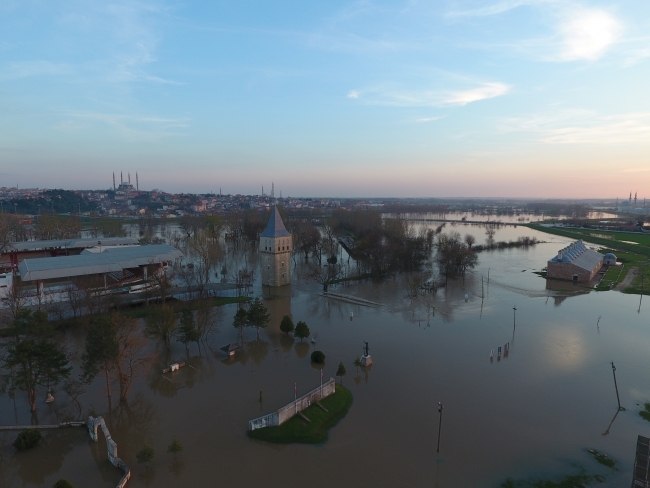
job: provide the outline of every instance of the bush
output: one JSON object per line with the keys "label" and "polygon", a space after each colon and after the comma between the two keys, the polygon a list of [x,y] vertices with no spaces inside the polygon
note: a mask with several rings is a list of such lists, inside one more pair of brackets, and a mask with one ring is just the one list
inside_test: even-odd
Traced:
{"label": "bush", "polygon": [[325,354],[321,351],[317,350],[311,353],[311,362],[316,363],[322,364],[325,360]]}
{"label": "bush", "polygon": [[73,488],[73,485],[68,481],[64,479],[60,479],[60,480],[56,482],[53,486],[53,488]]}
{"label": "bush", "polygon": [[27,450],[32,448],[36,446],[41,439],[42,435],[39,429],[32,428],[21,431],[12,445],[19,451]]}

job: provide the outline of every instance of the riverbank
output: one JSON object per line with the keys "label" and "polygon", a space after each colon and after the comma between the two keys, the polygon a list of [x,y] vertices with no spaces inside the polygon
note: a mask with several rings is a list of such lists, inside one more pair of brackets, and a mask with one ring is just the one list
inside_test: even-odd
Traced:
{"label": "riverbank", "polygon": [[[279,444],[288,444],[292,443],[313,444],[324,443],[327,439],[327,431],[338,423],[347,413],[353,402],[352,391],[337,383],[335,393],[323,399],[320,403],[322,407],[317,404],[311,406],[300,413],[303,415],[296,415],[281,425],[248,431],[248,436],[253,439]],[[310,421],[304,420],[303,416]]]}

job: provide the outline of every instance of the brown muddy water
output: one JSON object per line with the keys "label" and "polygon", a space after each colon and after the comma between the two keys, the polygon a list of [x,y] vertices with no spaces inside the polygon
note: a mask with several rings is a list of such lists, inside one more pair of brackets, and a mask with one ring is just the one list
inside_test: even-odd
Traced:
{"label": "brown muddy water", "polygon": [[[498,241],[526,234],[552,242],[531,248],[481,253],[478,269],[430,297],[407,301],[400,276],[381,283],[366,282],[335,289],[385,304],[380,308],[369,308],[322,297],[317,285],[301,281],[271,294],[257,286],[256,295],[263,295],[272,315],[272,324],[256,342],[254,330],[246,331],[244,353],[229,361],[217,348],[237,339],[237,332],[230,325],[237,306],[224,306],[218,332],[200,353],[193,345],[188,366],[165,380],[159,372],[165,362],[185,359],[184,346],[176,343],[170,359],[162,356],[133,388],[128,405],[109,407],[99,379],[81,399],[82,415],[103,415],[118,446],[119,455],[134,471],[130,486],[176,487],[181,486],[371,486],[496,487],[507,478],[553,477],[575,472],[574,462],[593,472],[609,473],[605,486],[629,486],[637,434],[650,436],[650,425],[639,416],[640,405],[650,400],[650,324],[647,303],[639,307],[639,297],[607,292],[550,297],[544,280],[533,273],[569,241],[520,228],[509,230]],[[247,421],[292,401],[294,382],[303,393],[319,385],[319,371],[311,367],[309,355],[315,346],[286,339],[277,328],[283,314],[307,322],[319,348],[326,354],[325,376],[333,376],[339,361],[344,361],[348,372],[342,382],[353,391],[354,403],[348,415],[332,430],[326,444],[275,446],[247,439]],[[104,442],[92,443],[83,429],[44,431],[44,442],[31,452],[15,453],[11,445],[16,433],[0,433],[0,487],[50,487],[59,477],[68,479],[77,487],[114,487],[121,474],[107,462]],[[43,424],[78,418],[78,408],[60,391],[52,407],[39,403],[37,420]],[[13,400],[0,395],[0,424],[28,424],[32,421],[23,391]],[[584,450],[591,447],[614,457],[621,471],[614,473],[596,464]],[[363,340],[368,340],[374,363],[368,371],[357,371],[351,362],[362,353]],[[156,455],[148,471],[135,461],[135,454],[145,441],[154,447]],[[621,402],[625,409],[610,423],[618,410],[610,360],[616,363]],[[165,450],[175,435],[186,446],[176,461]],[[444,402],[440,454],[436,453],[438,426],[437,401]],[[81,354],[82,334],[71,331],[66,340]],[[472,231],[482,240],[482,228],[458,225],[460,234]],[[510,343],[509,357],[497,358],[496,349]],[[513,326],[513,306],[517,306],[516,330]],[[435,316],[426,312],[436,306]]]}

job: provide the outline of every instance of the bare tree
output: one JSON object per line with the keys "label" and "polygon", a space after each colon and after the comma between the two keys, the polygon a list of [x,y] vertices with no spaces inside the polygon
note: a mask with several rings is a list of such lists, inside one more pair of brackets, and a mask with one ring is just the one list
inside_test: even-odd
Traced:
{"label": "bare tree", "polygon": [[470,249],[475,242],[475,237],[471,234],[466,234],[464,238],[464,241]]}
{"label": "bare tree", "polygon": [[309,270],[308,279],[314,280],[322,286],[324,292],[327,292],[330,285],[341,276],[341,266],[337,264],[329,264],[321,265],[309,264]]}
{"label": "bare tree", "polygon": [[223,254],[217,240],[204,230],[199,230],[195,232],[194,236],[189,242],[190,249],[196,258],[193,268],[196,284],[199,290],[199,296],[204,297],[205,289],[210,280],[211,272],[221,258]]}
{"label": "bare tree", "polygon": [[217,322],[221,315],[221,309],[212,305],[212,300],[208,299],[203,299],[198,301],[195,320],[197,329],[202,340],[205,340],[211,333],[215,329]]}
{"label": "bare tree", "polygon": [[115,327],[116,333],[115,339],[118,345],[118,353],[115,362],[117,377],[120,388],[120,401],[126,402],[129,391],[136,377],[143,372],[150,358],[147,357],[143,352],[147,342],[145,337],[140,331],[136,320],[122,316],[118,314],[114,314],[112,319]]}

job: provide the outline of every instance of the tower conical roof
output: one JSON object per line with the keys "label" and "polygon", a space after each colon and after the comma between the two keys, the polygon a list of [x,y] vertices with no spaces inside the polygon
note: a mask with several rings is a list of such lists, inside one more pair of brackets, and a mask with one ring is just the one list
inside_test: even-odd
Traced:
{"label": "tower conical roof", "polygon": [[262,237],[285,237],[291,235],[287,230],[284,224],[281,216],[276,205],[270,215],[271,216],[265,229],[260,235]]}

